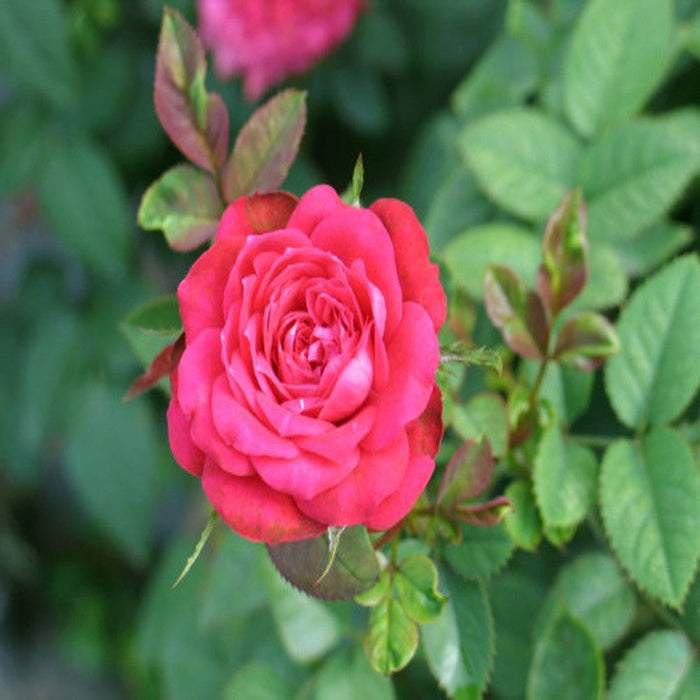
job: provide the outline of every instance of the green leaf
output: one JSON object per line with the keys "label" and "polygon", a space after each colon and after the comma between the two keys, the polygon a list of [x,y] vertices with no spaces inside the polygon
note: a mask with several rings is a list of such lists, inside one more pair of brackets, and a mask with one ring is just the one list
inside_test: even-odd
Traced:
{"label": "green leaf", "polygon": [[561,125],[550,117],[533,109],[514,109],[490,115],[470,126],[462,133],[459,144],[469,167],[473,170],[481,186],[490,198],[510,213],[535,222],[547,218],[559,204],[568,190],[574,186],[580,154],[580,147],[574,137]]}
{"label": "green leaf", "polygon": [[561,607],[550,623],[537,643],[529,673],[526,698],[533,700],[595,700],[603,697],[604,685],[604,667],[601,653],[594,640],[583,624]]}
{"label": "green leaf", "polygon": [[504,525],[515,543],[520,547],[529,551],[534,551],[542,538],[542,525],[530,483],[524,479],[519,479],[509,484],[505,491],[505,496],[510,499],[514,507],[513,511],[505,514]]}
{"label": "green leaf", "polygon": [[618,418],[629,427],[639,428],[647,423],[658,425],[672,420],[679,416],[695,394],[700,380],[700,363],[696,360],[700,354],[700,306],[696,303],[700,296],[700,266],[695,256],[683,256],[657,273],[638,288],[621,314],[618,323],[618,330],[622,351],[608,362],[605,368],[605,380],[606,390]]}
{"label": "green leaf", "polygon": [[[315,679],[315,689],[314,700],[393,700],[394,694],[391,680],[378,674],[370,667],[363,652],[356,647],[352,649],[346,649],[337,654],[332,656],[324,663]],[[285,695],[279,695],[273,700],[279,700],[283,697],[292,697],[292,692]]]}
{"label": "green leaf", "polygon": [[557,361],[562,364],[583,371],[592,371],[599,367],[609,357],[620,352],[620,344],[618,336],[612,324],[604,317],[594,312],[588,312],[584,311],[576,314],[567,319],[559,331],[553,357]]}
{"label": "green leaf", "polygon": [[580,188],[566,195],[562,203],[552,215],[548,221],[545,231],[542,250],[543,262],[538,271],[537,285],[540,296],[554,318],[576,298],[586,284],[589,275],[588,266],[588,245],[585,232],[585,209]]}
{"label": "green leaf", "polygon": [[[267,601],[266,595],[258,577],[253,575],[257,570],[262,548],[261,544],[253,543],[239,536],[228,528],[220,528],[210,547],[216,551],[203,590],[201,603],[198,607],[200,625],[203,630],[223,629],[241,619],[245,618],[265,606]],[[206,563],[200,563],[203,568]],[[186,580],[180,585],[185,585]]]}
{"label": "green leaf", "polygon": [[[327,533],[317,538],[275,545],[268,548],[273,563],[284,577],[295,586],[309,595],[326,600],[349,599],[369,589],[377,580],[379,572],[376,556],[367,532],[363,525],[344,529],[335,549]],[[331,568],[327,569],[332,557]]]}
{"label": "green leaf", "polygon": [[391,674],[404,668],[414,656],[418,646],[418,628],[407,615],[401,604],[391,596],[387,596],[382,602],[372,608],[367,625],[364,641],[365,652],[370,665],[378,672],[385,675]]}
{"label": "green leaf", "polygon": [[250,661],[237,670],[225,689],[222,700],[278,700],[282,697],[294,697],[294,689],[270,664],[263,664],[256,661]]}
{"label": "green leaf", "polygon": [[537,449],[533,473],[535,494],[538,506],[546,528],[570,528],[581,522],[595,501],[597,481],[597,461],[593,452],[588,448],[575,443],[565,443],[559,426],[555,422],[545,429]]}
{"label": "green leaf", "polygon": [[639,277],[649,275],[656,267],[665,262],[691,243],[693,239],[693,231],[691,226],[675,222],[662,220],[651,226],[630,240],[623,241],[616,245],[616,253],[622,263],[626,274],[632,277]]}
{"label": "green leaf", "polygon": [[683,612],[681,620],[683,627],[690,636],[696,642],[700,642],[700,577],[696,574],[683,604]]}
{"label": "green leaf", "polygon": [[206,63],[203,50],[196,32],[178,12],[164,6],[157,54],[154,95],[155,109],[162,126],[173,142],[195,165],[215,173],[222,168],[228,148],[229,116],[226,106],[218,95],[207,93],[204,86]]}
{"label": "green leaf", "polygon": [[154,532],[154,509],[157,479],[156,468],[157,444],[155,430],[145,404],[134,403],[127,405],[122,404],[118,393],[96,382],[86,386],[71,417],[66,438],[65,465],[72,487],[82,506],[95,525],[117,545],[134,563],[143,564],[149,551]]}
{"label": "green leaf", "polygon": [[687,139],[669,124],[649,119],[640,119],[606,131],[583,155],[578,173],[578,181],[582,185],[588,204],[588,232],[591,242],[601,240],[613,243],[632,238],[661,218],[680,196],[698,170],[698,156],[688,147]]}
{"label": "green leaf", "polygon": [[500,395],[490,392],[484,392],[473,397],[465,404],[456,405],[453,413],[452,426],[459,436],[466,440],[473,440],[485,435],[489,439],[494,457],[501,457],[506,453],[508,438],[508,420],[505,403]]}
{"label": "green leaf", "polygon": [[487,268],[484,280],[484,302],[491,322],[500,330],[505,341],[512,350],[521,355],[533,359],[543,359],[547,355],[550,330],[546,312],[540,298],[534,291],[525,288],[518,276],[507,267],[491,265]]}
{"label": "green leaf", "polygon": [[494,219],[496,214],[495,208],[482,194],[472,173],[459,164],[444,179],[437,190],[423,219],[424,226],[427,234],[431,252],[440,253],[453,237],[470,228]]}
{"label": "green leaf", "polygon": [[187,559],[185,564],[182,570],[171,586],[171,589],[175,589],[186,576],[192,567],[197,561],[207,542],[216,524],[219,519],[219,515],[216,511],[212,510],[209,519],[198,540],[191,555]]}
{"label": "green leaf", "polygon": [[452,505],[473,497],[482,492],[488,484],[493,470],[493,457],[489,440],[481,437],[475,440],[468,440],[459,447],[447,465],[436,498],[438,504],[445,509],[449,509]]}
{"label": "green leaf", "polygon": [[464,578],[470,580],[481,580],[486,579],[502,568],[513,552],[514,544],[502,522],[500,525],[485,527],[462,524],[462,542],[458,545],[449,545],[445,547],[445,558],[454,571]]}
{"label": "green leaf", "polygon": [[[590,137],[604,128],[636,113],[653,93],[668,67],[674,29],[672,0],[591,0],[586,6],[575,27],[564,62],[563,79],[564,103],[569,120],[583,136]],[[649,27],[655,27],[650,34]]]}
{"label": "green leaf", "polygon": [[307,664],[318,660],[338,644],[341,637],[341,627],[339,621],[325,605],[320,601],[305,595],[292,587],[282,579],[268,558],[264,557],[258,562],[263,585],[267,593],[274,618],[283,644],[289,656],[298,664]]}
{"label": "green leaf", "polygon": [[493,612],[496,639],[497,643],[494,670],[490,688],[498,698],[521,698],[527,683],[527,676],[534,648],[534,638],[533,631],[538,612],[544,596],[544,591],[541,585],[531,578],[518,570],[510,569],[489,581],[487,589]]}
{"label": "green leaf", "polygon": [[0,72],[21,87],[27,87],[47,97],[60,107],[69,108],[75,96],[75,66],[70,51],[64,5],[56,0],[35,0],[28,2],[21,0],[3,0],[0,6]]}
{"label": "green leaf", "polygon": [[446,571],[440,571],[441,585],[448,599],[439,617],[433,622],[421,627],[421,635],[426,659],[433,675],[442,689],[453,697],[477,697],[485,689],[493,662],[494,646],[493,622],[487,596],[481,583],[463,581]]}
{"label": "green leaf", "polygon": [[464,81],[460,83],[452,97],[452,108],[464,120],[471,120],[493,111],[521,104],[524,98],[535,91],[539,77],[539,67],[534,53],[521,39],[504,33],[490,46]]}
{"label": "green leaf", "polygon": [[628,282],[626,272],[615,248],[601,241],[596,241],[589,252],[589,266],[590,276],[588,282],[570,308],[579,310],[606,309],[619,305],[627,298]]}
{"label": "green leaf", "polygon": [[677,698],[682,697],[678,692],[691,674],[694,676],[695,694],[685,695],[689,698],[695,697],[700,690],[697,673],[694,668],[694,653],[692,647],[686,637],[677,631],[665,630],[657,630],[646,635],[624,657],[612,679],[608,695],[609,700],[627,700],[631,698],[638,700],[657,700],[661,698]]}
{"label": "green leaf", "polygon": [[536,273],[540,260],[540,248],[538,240],[529,230],[511,223],[501,222],[494,222],[470,229],[454,237],[445,249],[443,257],[456,285],[478,300],[483,299],[483,282],[487,267],[496,264],[506,266],[516,272],[526,285],[534,283]]}
{"label": "green leaf", "polygon": [[538,627],[545,626],[562,601],[572,615],[585,624],[598,645],[604,650],[613,647],[627,631],[634,618],[636,605],[635,594],[623,575],[613,557],[604,552],[593,552],[579,557],[561,570],[555,583],[552,587],[540,615]]}
{"label": "green leaf", "polygon": [[96,144],[84,139],[66,139],[55,143],[52,151],[48,154],[38,183],[41,203],[52,227],[58,237],[96,273],[114,281],[124,275],[126,270],[126,259],[130,243],[130,210],[125,191],[117,173],[106,155]]}
{"label": "green leaf", "polygon": [[179,312],[179,304],[176,295],[168,295],[149,300],[136,308],[124,319],[123,325],[127,331],[138,331],[142,333],[162,337],[169,340],[176,338],[182,331],[182,322]]}
{"label": "green leaf", "polygon": [[146,230],[162,230],[169,245],[175,250],[186,251],[196,248],[214,235],[223,210],[223,206],[213,179],[203,171],[188,165],[180,165],[169,170],[150,186],[143,196],[138,212],[138,224]]}
{"label": "green leaf", "polygon": [[396,573],[394,581],[399,599],[407,615],[416,622],[423,624],[431,622],[439,616],[446,602],[445,597],[437,590],[438,580],[438,572],[433,562],[426,555],[414,554],[403,559]]}
{"label": "green leaf", "polygon": [[[589,373],[582,373],[568,367],[564,367],[551,362],[546,368],[539,395],[541,399],[546,399],[551,405],[562,423],[570,425],[585,412],[589,405],[593,383],[593,375]],[[526,362],[523,369],[529,384],[533,384],[539,370],[540,363],[532,362]]]}
{"label": "green leaf", "polygon": [[276,95],[254,113],[238,134],[232,153],[224,168],[222,185],[225,198],[228,203],[243,195],[251,194],[256,191],[265,192],[277,189],[284,180],[297,154],[306,121],[306,92],[289,89]]}
{"label": "green leaf", "polygon": [[40,105],[19,97],[15,100],[5,98],[0,115],[0,152],[4,153],[0,166],[0,193],[12,193],[36,181],[43,167],[49,141],[48,137],[50,128],[48,116]]}
{"label": "green leaf", "polygon": [[619,440],[606,451],[601,469],[600,500],[605,528],[621,563],[640,587],[669,605],[680,607],[691,581],[700,552],[700,478],[689,446],[683,437],[669,428],[661,427],[646,435],[639,448],[631,440]]}
{"label": "green leaf", "polygon": [[355,596],[355,601],[361,605],[368,607],[372,607],[378,604],[385,598],[390,595],[392,583],[392,578],[388,571],[385,569],[380,572],[378,580],[375,584],[365,591]]}

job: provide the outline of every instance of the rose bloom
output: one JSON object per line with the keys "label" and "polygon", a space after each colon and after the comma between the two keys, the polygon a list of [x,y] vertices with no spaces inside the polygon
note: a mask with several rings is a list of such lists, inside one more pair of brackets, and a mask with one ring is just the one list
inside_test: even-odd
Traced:
{"label": "rose bloom", "polygon": [[246,97],[255,101],[269,88],[289,75],[306,71],[349,34],[365,0],[198,0],[199,28],[204,43],[212,50],[217,70],[223,76],[243,75]]}
{"label": "rose bloom", "polygon": [[244,537],[273,544],[318,536],[330,526],[364,525],[373,530],[387,530],[407,514],[429,481],[442,434],[441,398],[434,379],[439,362],[438,330],[446,317],[446,297],[439,282],[437,266],[430,263],[427,238],[412,209],[400,201],[384,198],[365,210],[345,204],[331,187],[321,184],[299,199],[282,192],[238,198],[222,215],[214,244],[197,260],[177,290],[185,336],[185,350],[171,378],[172,398],[168,412],[169,440],[178,464],[201,478],[204,491],[216,511],[230,527]]}

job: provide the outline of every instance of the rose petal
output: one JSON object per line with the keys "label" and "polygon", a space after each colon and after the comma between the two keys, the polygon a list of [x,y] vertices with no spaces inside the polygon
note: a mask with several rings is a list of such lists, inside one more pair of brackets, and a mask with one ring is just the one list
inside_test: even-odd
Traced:
{"label": "rose petal", "polygon": [[350,206],[343,202],[333,188],[327,185],[318,185],[307,191],[301,198],[287,225],[291,228],[295,228],[310,234],[320,222],[330,216],[335,212]]}
{"label": "rose petal", "polygon": [[193,343],[186,348],[177,370],[178,398],[183,413],[191,418],[191,440],[210,457],[214,458],[221,468],[238,475],[247,475],[253,473],[249,460],[225,442],[221,437],[214,423],[211,402],[212,386],[223,373],[223,366],[220,359],[220,348],[219,333],[214,329],[207,329],[198,335]]}
{"label": "rose petal", "polygon": [[372,359],[366,347],[360,350],[357,355],[348,361],[340,372],[330,393],[319,415],[322,420],[334,422],[344,419],[351,415],[363,404],[367,397],[372,384],[373,377]]}
{"label": "rose petal", "polygon": [[230,272],[241,250],[242,242],[237,239],[227,239],[215,244],[200,256],[178,287],[178,298],[187,344],[191,344],[199,333],[208,328],[221,328],[224,323],[224,310],[223,299]]}
{"label": "rose petal", "polygon": [[349,526],[363,523],[375,514],[377,506],[401,485],[409,463],[409,443],[405,432],[401,432],[390,446],[377,452],[363,452],[359,463],[349,475],[337,485],[322,492],[312,499],[297,499],[298,507],[310,517],[316,520],[337,526]]}
{"label": "rose petal", "polygon": [[432,321],[425,310],[413,302],[406,302],[403,307],[403,316],[399,327],[387,349],[390,371],[387,385],[373,399],[372,403],[378,407],[377,418],[372,430],[363,443],[363,447],[374,451],[393,441],[406,424],[421,415],[429,401],[435,384],[435,376],[439,362],[439,345],[433,329]]}
{"label": "rose petal", "polygon": [[190,436],[191,422],[185,415],[176,400],[172,399],[167,410],[168,434],[171,450],[175,459],[181,467],[196,476],[201,476],[205,457],[204,453],[193,443]]}
{"label": "rose petal", "polygon": [[254,541],[263,541],[269,544],[275,544],[315,537],[323,533],[327,526],[316,522],[301,513],[292,498],[268,487],[262,480],[255,476],[241,477],[234,476],[223,471],[210,460],[206,460],[202,476],[202,486],[209,500],[216,511],[229,526],[240,535]]}
{"label": "rose petal", "polygon": [[442,397],[439,387],[435,385],[427,406],[421,415],[406,426],[407,434],[411,443],[412,453],[420,453],[434,458],[439,449],[444,430],[442,418]]}
{"label": "rose petal", "polygon": [[322,491],[336,485],[346,477],[356,466],[360,458],[360,449],[356,447],[339,454],[339,459],[329,460],[309,452],[301,451],[298,456],[288,459],[265,456],[253,456],[251,460],[257,473],[270,487],[299,499],[311,499]]}
{"label": "rose petal", "polygon": [[[358,443],[366,436],[374,422],[377,410],[373,407],[367,407],[345,422],[337,427],[327,423],[330,427],[326,432],[310,436],[298,437],[295,441],[300,448],[331,460],[339,461],[346,452],[357,447]],[[324,421],[314,421],[322,426]]]}
{"label": "rose petal", "polygon": [[409,459],[408,467],[403,480],[398,489],[381,502],[373,515],[364,522],[368,529],[377,531],[389,529],[409,513],[419,496],[425,489],[435,468],[434,460],[426,455],[418,454],[412,454]]}
{"label": "rose petal", "polygon": [[311,242],[316,246],[335,255],[349,267],[358,259],[363,261],[368,278],[382,293],[386,306],[386,338],[392,337],[401,319],[401,289],[395,266],[392,242],[385,228],[377,216],[369,211],[349,206],[335,211],[333,215],[323,220],[315,227],[310,235]]}
{"label": "rose petal", "polygon": [[[315,440],[317,435],[336,430],[335,426],[329,422],[309,417],[292,411],[278,404],[262,391],[258,391],[256,395],[256,401],[270,428],[283,437],[313,436],[310,439]],[[297,439],[296,441],[302,448],[306,449]]]}
{"label": "rose petal", "polygon": [[212,406],[213,418],[216,428],[223,439],[241,453],[254,457],[260,455],[282,458],[296,458],[299,454],[299,450],[292,441],[283,438],[275,434],[265,427],[262,422],[252,414],[248,408],[243,406],[231,395],[226,377],[221,374],[214,383],[212,394]]}
{"label": "rose petal", "polygon": [[444,290],[439,280],[439,265],[430,263],[428,241],[425,231],[410,206],[396,199],[381,199],[371,205],[370,210],[378,216],[385,226],[391,237],[396,257],[396,264],[404,301],[415,301],[426,309],[433,322],[435,333],[439,330],[445,321],[447,312],[447,302]]}

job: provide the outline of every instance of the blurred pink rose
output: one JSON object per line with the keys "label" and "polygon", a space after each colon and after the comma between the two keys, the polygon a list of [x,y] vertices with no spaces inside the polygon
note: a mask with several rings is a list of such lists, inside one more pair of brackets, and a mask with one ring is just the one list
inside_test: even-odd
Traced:
{"label": "blurred pink rose", "polygon": [[434,377],[440,360],[437,332],[446,317],[446,298],[438,277],[438,267],[430,262],[427,237],[411,208],[398,200],[382,199],[366,210],[344,204],[332,188],[321,185],[310,190],[299,200],[283,192],[239,198],[224,211],[214,243],[195,263],[177,290],[185,333],[185,348],[177,369],[171,374],[172,398],[168,413],[170,444],[179,465],[200,478],[209,501],[229,526],[244,537],[273,544],[316,536],[331,526],[363,524],[376,531],[390,528],[409,512],[430,478],[442,434],[441,397]]}
{"label": "blurred pink rose", "polygon": [[364,4],[364,0],[198,0],[199,28],[203,41],[213,52],[216,68],[222,76],[243,75],[246,97],[255,101],[268,89],[289,75],[306,71],[350,33],[357,16]]}

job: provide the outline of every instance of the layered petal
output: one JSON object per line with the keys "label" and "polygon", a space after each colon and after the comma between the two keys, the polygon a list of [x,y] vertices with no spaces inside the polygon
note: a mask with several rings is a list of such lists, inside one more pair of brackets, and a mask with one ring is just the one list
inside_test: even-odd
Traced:
{"label": "layered petal", "polygon": [[385,338],[391,339],[401,319],[401,310],[402,296],[395,263],[394,249],[388,233],[378,217],[370,211],[347,206],[335,211],[333,215],[320,221],[310,234],[311,242],[320,249],[329,251],[350,268],[357,259],[362,261],[368,278],[379,290],[383,296],[386,308],[386,323]]}
{"label": "layered petal", "polygon": [[381,199],[371,205],[370,210],[378,216],[388,231],[392,241],[396,257],[396,264],[404,301],[414,301],[423,307],[431,317],[435,332],[439,331],[445,321],[447,313],[447,299],[443,288],[439,280],[439,266],[430,262],[428,240],[424,229],[418,220],[412,208],[403,202],[395,199]]}
{"label": "layered petal", "polygon": [[206,460],[202,475],[202,485],[207,497],[215,510],[232,529],[242,536],[254,541],[261,541],[271,544],[293,541],[319,536],[325,531],[326,526],[307,517],[298,508],[292,498],[271,488],[256,476],[241,477],[232,475],[223,471],[211,460]]}
{"label": "layered petal", "polygon": [[205,454],[193,443],[190,436],[191,422],[182,411],[177,401],[174,399],[170,402],[167,413],[168,431],[169,442],[173,455],[180,466],[196,476],[201,476],[205,458]]}
{"label": "layered petal", "polygon": [[372,430],[363,443],[366,449],[376,451],[394,440],[396,436],[408,423],[422,414],[435,387],[435,376],[439,363],[439,345],[433,329],[432,321],[425,310],[413,302],[404,303],[402,322],[387,349],[389,368],[389,377],[385,387],[372,398],[372,402],[377,408],[377,418]]}
{"label": "layered petal", "polygon": [[378,506],[403,483],[410,457],[408,440],[405,432],[401,432],[393,442],[382,450],[375,452],[363,451],[360,461],[353,471],[337,485],[320,493],[312,499],[296,499],[300,509],[311,518],[335,526],[349,526],[363,523],[375,513]]}
{"label": "layered petal", "polygon": [[231,270],[242,248],[244,241],[237,239],[228,239],[216,243],[199,257],[178,287],[178,298],[187,344],[192,343],[198,334],[208,328],[221,328],[224,323],[224,310],[223,297]]}

